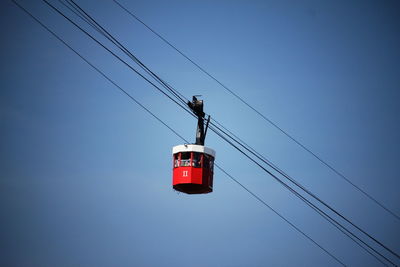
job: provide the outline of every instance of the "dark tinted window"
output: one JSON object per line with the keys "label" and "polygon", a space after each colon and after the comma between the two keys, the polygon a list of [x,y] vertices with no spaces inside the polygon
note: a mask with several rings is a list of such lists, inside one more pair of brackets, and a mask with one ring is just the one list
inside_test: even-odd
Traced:
{"label": "dark tinted window", "polygon": [[180,166],[190,166],[190,159],[191,153],[189,152],[185,152],[181,153],[181,162]]}
{"label": "dark tinted window", "polygon": [[178,158],[179,153],[175,154],[174,155],[174,159],[173,157],[174,162],[173,165],[174,163],[174,168],[178,167],[179,165],[179,156]]}
{"label": "dark tinted window", "polygon": [[212,157],[208,155],[204,154],[203,164],[204,168],[209,169],[212,171],[213,171],[214,164],[213,160],[214,161],[213,157]]}
{"label": "dark tinted window", "polygon": [[192,166],[195,167],[200,168],[201,166],[201,158],[202,154],[197,152],[193,152]]}

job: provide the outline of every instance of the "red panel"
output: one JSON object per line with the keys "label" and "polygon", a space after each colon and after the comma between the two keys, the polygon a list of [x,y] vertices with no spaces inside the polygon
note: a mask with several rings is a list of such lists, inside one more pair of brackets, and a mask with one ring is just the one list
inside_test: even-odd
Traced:
{"label": "red panel", "polygon": [[202,174],[202,170],[201,168],[189,167],[179,167],[173,169],[173,185],[184,183],[201,184],[203,183]]}

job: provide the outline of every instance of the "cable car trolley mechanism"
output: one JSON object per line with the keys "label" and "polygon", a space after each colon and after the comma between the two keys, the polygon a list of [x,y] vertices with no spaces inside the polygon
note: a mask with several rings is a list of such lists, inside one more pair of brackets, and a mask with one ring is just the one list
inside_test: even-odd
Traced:
{"label": "cable car trolley mechanism", "polygon": [[173,187],[175,190],[189,194],[203,194],[213,192],[213,171],[215,155],[215,151],[212,149],[204,146],[205,137],[207,132],[210,117],[209,115],[204,129],[204,118],[205,114],[203,111],[203,101],[197,99],[194,95],[192,102],[188,102],[188,105],[194,113],[198,117],[198,121],[196,135],[196,144],[187,144],[175,146],[172,150],[173,156]]}

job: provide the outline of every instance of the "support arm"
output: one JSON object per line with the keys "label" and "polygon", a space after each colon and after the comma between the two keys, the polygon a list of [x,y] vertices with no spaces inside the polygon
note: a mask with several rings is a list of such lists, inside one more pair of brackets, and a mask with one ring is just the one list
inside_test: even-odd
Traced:
{"label": "support arm", "polygon": [[[204,146],[205,138],[207,129],[205,131],[204,126],[204,118],[205,114],[203,110],[203,100],[198,100],[194,95],[192,101],[193,102],[188,102],[188,106],[189,106],[198,118],[197,128],[196,135],[196,142],[195,144]],[[207,121],[207,126],[206,128],[208,128],[208,123]],[[208,120],[209,122],[209,117]]]}

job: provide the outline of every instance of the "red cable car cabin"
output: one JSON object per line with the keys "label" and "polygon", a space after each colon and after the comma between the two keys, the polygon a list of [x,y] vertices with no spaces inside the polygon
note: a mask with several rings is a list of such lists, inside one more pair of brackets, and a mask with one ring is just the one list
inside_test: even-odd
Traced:
{"label": "red cable car cabin", "polygon": [[213,192],[213,169],[215,156],[215,152],[213,149],[200,145],[189,144],[187,145],[180,145],[173,147],[173,187],[175,190],[189,194],[200,194]]}

